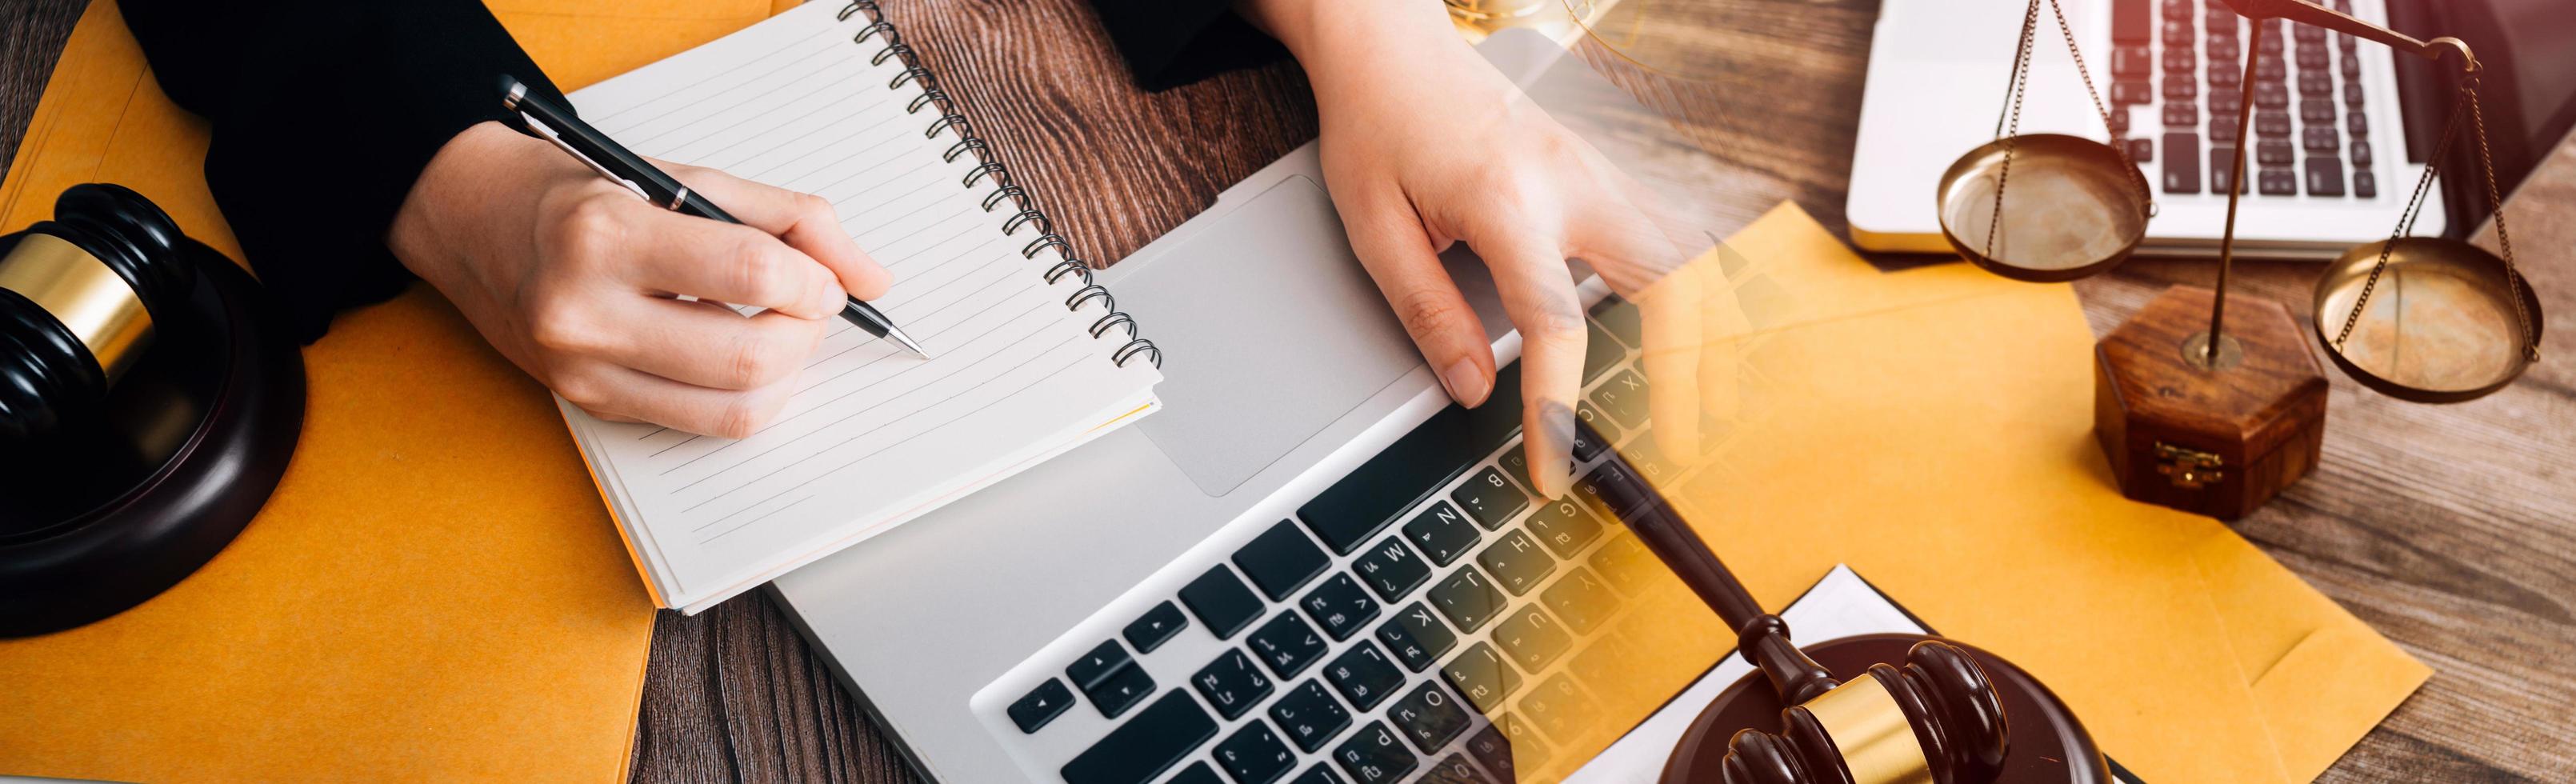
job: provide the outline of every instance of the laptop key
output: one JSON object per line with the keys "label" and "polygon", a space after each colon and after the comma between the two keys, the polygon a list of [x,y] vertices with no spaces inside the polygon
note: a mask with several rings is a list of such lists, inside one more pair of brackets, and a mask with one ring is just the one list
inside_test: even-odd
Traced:
{"label": "laptop key", "polygon": [[1464,513],[1445,501],[1436,502],[1403,527],[1404,535],[1416,548],[1433,562],[1444,566],[1454,562],[1481,540],[1477,528],[1469,523]]}
{"label": "laptop key", "polygon": [[1620,365],[1626,358],[1626,348],[1597,322],[1586,319],[1587,346],[1584,360],[1583,383],[1588,384],[1610,368]]}
{"label": "laptop key", "polygon": [[1637,306],[1614,294],[1606,297],[1595,303],[1589,311],[1591,316],[1610,335],[1631,348],[1642,347],[1642,314]]}
{"label": "laptop key", "polygon": [[1386,716],[1424,755],[1434,754],[1463,732],[1472,721],[1471,716],[1459,705],[1455,696],[1431,681],[1424,681],[1389,707]]}
{"label": "laptop key", "polygon": [[[1480,471],[1461,485],[1451,496],[1451,500],[1467,511],[1478,524],[1489,530],[1498,528],[1527,506],[1530,496],[1517,485],[1507,480],[1499,469],[1489,467]],[[1619,383],[1614,377],[1613,384]]]}
{"label": "laptop key", "polygon": [[1318,762],[1289,783],[1292,784],[1346,784],[1345,780],[1333,771],[1330,763]]}
{"label": "laptop key", "polygon": [[1474,633],[1503,609],[1505,597],[1472,566],[1462,566],[1457,572],[1428,591],[1427,597],[1451,623],[1464,632]]}
{"label": "laptop key", "polygon": [[1149,674],[1140,666],[1131,663],[1117,669],[1095,684],[1084,688],[1084,692],[1104,718],[1115,719],[1154,694],[1157,686]]}
{"label": "laptop key", "polygon": [[2292,128],[2290,116],[2286,110],[2266,109],[2256,111],[2254,123],[2257,136],[2268,138],[2285,138],[2289,136]]}
{"label": "laptop key", "polygon": [[2113,81],[2112,102],[2116,105],[2131,105],[2146,104],[2152,102],[2154,95],[2151,83],[2144,79]]}
{"label": "laptop key", "polygon": [[2199,141],[2196,135],[2191,133],[2165,133],[2163,139],[2165,150],[2165,162],[2162,168],[2162,185],[2164,193],[2187,194],[2199,193],[2201,188],[2198,158]]}
{"label": "laptop key", "polygon": [[[2259,82],[2251,86],[2251,94],[2255,108],[2264,110],[2283,109],[2287,107],[2289,102],[2288,93],[2285,86],[2274,80],[2273,82]],[[2258,122],[2262,116],[2258,113]],[[2286,114],[2282,117],[2286,121]]]}
{"label": "laptop key", "polygon": [[1416,784],[1496,784],[1493,780],[1471,765],[1464,754],[1454,752],[1428,769],[1423,776],[1416,780]]}
{"label": "laptop key", "polygon": [[2152,71],[2154,60],[2149,47],[2144,45],[2124,45],[2114,47],[2112,55],[2113,74],[2116,79],[2144,78]]}
{"label": "laptop key", "polygon": [[2287,195],[2296,195],[2298,191],[2298,175],[2295,170],[2284,168],[2264,168],[2258,176],[2256,186],[2259,193],[2266,196]]}
{"label": "laptop key", "polygon": [[1536,687],[1517,704],[1517,711],[1549,737],[1562,743],[1574,741],[1602,728],[1597,703],[1574,684],[1568,675],[1560,673]]}
{"label": "laptop key", "polygon": [[1276,676],[1282,679],[1292,678],[1319,659],[1328,647],[1321,637],[1294,612],[1283,611],[1249,634],[1247,641],[1255,653]]}
{"label": "laptop key", "polygon": [[1392,784],[1413,771],[1420,764],[1414,754],[1406,749],[1384,722],[1372,722],[1362,728],[1360,732],[1337,747],[1332,756],[1336,763],[1358,784]]}
{"label": "laptop key", "polygon": [[1619,601],[1596,574],[1584,567],[1577,567],[1542,591],[1542,602],[1576,634],[1588,634],[1616,611]]}
{"label": "laptop key", "polygon": [[1488,770],[1505,781],[1519,781],[1518,771],[1523,767],[1536,767],[1543,759],[1534,755],[1532,747],[1526,744],[1517,745],[1504,736],[1499,719],[1474,733],[1465,744],[1466,751]]}
{"label": "laptop key", "polygon": [[2304,124],[2330,124],[2336,120],[2338,114],[2337,107],[2330,98],[2310,98],[2299,103],[2299,111],[2300,121]]}
{"label": "laptop key", "polygon": [[1635,371],[1623,369],[1591,394],[1590,399],[1621,428],[1632,429],[1644,424],[1649,413],[1646,380]]}
{"label": "laptop key", "polygon": [[[1417,672],[1427,668],[1454,647],[1457,636],[1429,612],[1422,603],[1413,603],[1376,629],[1376,637],[1410,670]],[[1473,569],[1461,569],[1461,575],[1471,574]]]}
{"label": "laptop key", "polygon": [[1649,581],[1664,570],[1659,561],[1632,536],[1622,534],[1615,537],[1589,557],[1590,567],[1618,592],[1633,596],[1648,587]]}
{"label": "laptop key", "polygon": [[1501,371],[1486,403],[1472,410],[1451,404],[1298,508],[1298,517],[1336,554],[1351,554],[1397,520],[1399,515],[1429,497],[1476,462],[1513,439],[1521,422],[1519,377],[1516,364]]}
{"label": "laptop key", "polygon": [[1178,607],[1171,602],[1165,600],[1123,628],[1122,635],[1139,653],[1149,653],[1158,648],[1187,626],[1187,622]]}
{"label": "laptop key", "polygon": [[2348,133],[2357,140],[2367,137],[2369,133],[2368,122],[2364,113],[2354,111],[2346,114]]}
{"label": "laptop key", "polygon": [[2242,111],[2244,99],[2243,91],[2235,88],[2214,88],[2209,91],[2205,102],[2214,122],[2219,116],[2224,116],[2232,120]]}
{"label": "laptop key", "polygon": [[1292,521],[1281,520],[1233,554],[1233,563],[1272,601],[1281,601],[1329,567],[1331,561]]}
{"label": "laptop key", "polygon": [[[2234,175],[2236,148],[2231,146],[2211,148],[2209,159],[2210,193],[2224,195]],[[2237,183],[2236,187],[2241,193],[2248,189],[2243,183]]]}
{"label": "laptop key", "polygon": [[2305,151],[2312,154],[2330,156],[2335,154],[2342,145],[2339,135],[2332,124],[2320,126],[2312,126],[2301,129],[2302,146]]}
{"label": "laptop key", "polygon": [[1189,694],[1173,689],[1064,765],[1059,772],[1067,784],[1144,784],[1167,770],[1216,735],[1217,725]]}
{"label": "laptop key", "polygon": [[1226,784],[1205,762],[1194,762],[1165,784]]}
{"label": "laptop key", "polygon": [[1565,653],[1571,644],[1571,639],[1560,625],[1537,605],[1523,605],[1494,628],[1493,639],[1524,671],[1537,672]]}
{"label": "laptop key", "polygon": [[1045,726],[1069,708],[1073,701],[1071,692],[1060,679],[1050,678],[1006,708],[1007,715],[1022,732],[1032,734]]}
{"label": "laptop key", "polygon": [[1273,685],[1241,650],[1230,649],[1199,670],[1191,679],[1192,686],[1227,720],[1238,718],[1273,691]]}
{"label": "laptop key", "polygon": [[2340,162],[2337,158],[2319,156],[2306,159],[2306,192],[2314,196],[2343,196],[2345,192],[2344,173]]}
{"label": "laptop key", "polygon": [[1105,680],[1117,670],[1129,666],[1133,661],[1123,648],[1114,640],[1102,642],[1066,668],[1065,673],[1076,688],[1088,690],[1097,683]]}
{"label": "laptop key", "polygon": [[2165,125],[2171,127],[2189,127],[2196,126],[2200,120],[2197,103],[2190,101],[2175,101],[2163,104],[2161,115]]}
{"label": "laptop key", "polygon": [[1287,775],[1294,767],[1296,757],[1267,725],[1256,719],[1213,747],[1215,760],[1236,784],[1271,784]]}
{"label": "laptop key", "polygon": [[[1326,665],[1324,674],[1343,697],[1363,711],[1371,710],[1403,685],[1406,675],[1373,645],[1363,642]],[[1430,658],[1437,654],[1423,654],[1426,665]],[[1415,653],[1422,653],[1417,645]]]}
{"label": "laptop key", "polygon": [[[1621,429],[1590,400],[1578,401],[1576,416],[1609,442],[1615,442],[1620,436]],[[1606,447],[1606,443],[1589,444],[1589,455],[1586,442],[1591,439],[1582,438],[1578,430],[1578,439],[1572,447],[1578,461],[1589,461]]]}
{"label": "laptop key", "polygon": [[1223,565],[1216,565],[1179,591],[1181,602],[1219,639],[1228,639],[1258,618],[1264,609],[1263,602]]}
{"label": "laptop key", "polygon": [[2354,175],[2353,190],[2355,196],[2362,198],[2375,198],[2377,194],[2375,177],[2371,171],[2356,171]]}
{"label": "laptop key", "polygon": [[2285,139],[2265,139],[2258,142],[2256,148],[2256,163],[2263,166],[2285,166],[2295,162],[2296,148]]}
{"label": "laptop key", "polygon": [[[1540,544],[1516,529],[1478,553],[1477,562],[1492,574],[1492,583],[1501,586],[1515,596],[1525,594],[1554,571],[1554,561],[1542,550]],[[1481,617],[1476,624],[1460,623],[1460,628],[1472,631],[1483,622]],[[1496,595],[1493,609],[1500,610],[1501,598]]]}
{"label": "laptop key", "polygon": [[1319,681],[1310,679],[1289,690],[1269,707],[1268,714],[1285,736],[1301,750],[1310,753],[1319,749],[1351,724],[1351,714],[1327,692]]}
{"label": "laptop key", "polygon": [[1477,643],[1443,666],[1442,673],[1444,679],[1481,712],[1491,716],[1503,700],[1509,697],[1520,686],[1520,675],[1487,644]]}
{"label": "laptop key", "polygon": [[[1580,505],[1565,501],[1557,501],[1544,506],[1529,518],[1527,525],[1528,533],[1544,544],[1560,558],[1570,557],[1599,536],[1603,529],[1598,520]],[[1608,469],[1597,469],[1577,482],[1577,495],[1593,502],[1595,509],[1604,509],[1597,495],[1603,486],[1602,479]]]}
{"label": "laptop key", "polygon": [[1363,591],[1356,580],[1346,574],[1336,574],[1308,594],[1300,603],[1306,613],[1336,641],[1346,640],[1379,615],[1380,605]]}
{"label": "laptop key", "polygon": [[1382,598],[1391,601],[1411,591],[1429,579],[1432,569],[1423,559],[1402,543],[1400,537],[1390,536],[1365,553],[1354,563],[1354,568],[1364,582]]}
{"label": "laptop key", "polygon": [[2240,114],[2230,113],[2225,115],[2213,114],[2208,124],[2208,138],[2214,144],[2231,144],[2239,140],[2239,130]]}

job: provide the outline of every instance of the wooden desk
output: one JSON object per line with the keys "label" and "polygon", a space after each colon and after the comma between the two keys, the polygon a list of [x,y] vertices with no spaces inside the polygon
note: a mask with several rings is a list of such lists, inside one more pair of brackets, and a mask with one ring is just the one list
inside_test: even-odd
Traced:
{"label": "wooden desk", "polygon": [[[2328,781],[2545,781],[2576,779],[2576,674],[2565,665],[2576,649],[2576,360],[2576,250],[2576,142],[2568,143],[2507,205],[2525,268],[2552,313],[2547,360],[2512,387],[2482,401],[2450,406],[2417,406],[2374,395],[2335,374],[2329,431],[2318,471],[2236,527],[2251,540],[2437,670],[2433,679],[2328,772]],[[1211,203],[1222,188],[1315,135],[1315,119],[1302,74],[1286,63],[1152,96],[1138,93],[1082,0],[887,0],[889,15],[1088,259],[1119,259]],[[913,780],[895,750],[768,601],[755,592],[693,618],[665,612],[657,625],[633,762],[638,780]],[[1787,198],[1838,230],[1875,0],[1802,2],[1773,29],[1729,41],[1753,58],[1797,64],[1752,72],[1727,98],[1763,111],[1763,124],[1710,129],[1739,173],[1717,206],[1746,219]],[[0,13],[0,165],[8,161],[83,0],[25,0]],[[2207,283],[2207,263],[2139,260],[2077,287],[2097,333],[2173,282]],[[2312,265],[2242,264],[2238,291],[2280,299],[2305,315]]]}

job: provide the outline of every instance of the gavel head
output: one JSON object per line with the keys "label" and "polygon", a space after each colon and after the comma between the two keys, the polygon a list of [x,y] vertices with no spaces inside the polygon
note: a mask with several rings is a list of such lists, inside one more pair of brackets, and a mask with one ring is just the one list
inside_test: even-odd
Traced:
{"label": "gavel head", "polygon": [[143,353],[151,338],[156,316],[172,316],[194,287],[194,270],[175,250],[183,235],[161,209],[129,189],[109,184],[83,184],[68,189],[56,202],[54,218],[0,239],[0,448],[30,445],[60,433],[68,420],[94,413],[104,401],[110,384]]}
{"label": "gavel head", "polygon": [[1909,648],[1901,665],[1876,664],[1860,677],[1782,712],[1783,731],[1776,734],[1747,729],[1732,735],[1722,767],[1724,784],[1986,784],[2000,774],[2007,750],[2007,721],[1992,681],[1966,650],[1940,640],[1925,640]]}

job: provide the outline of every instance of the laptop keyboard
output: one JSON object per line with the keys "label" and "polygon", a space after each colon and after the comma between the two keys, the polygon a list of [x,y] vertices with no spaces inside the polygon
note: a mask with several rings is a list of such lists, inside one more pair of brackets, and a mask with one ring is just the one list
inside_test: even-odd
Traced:
{"label": "laptop keyboard", "polygon": [[[2246,22],[2218,0],[2112,0],[2112,122],[2116,135],[2130,136],[2127,151],[2141,166],[2159,165],[2163,193],[2224,195],[2233,172],[2240,112],[2253,111],[2246,192],[2268,197],[2376,198],[2380,189],[2365,106],[2370,99],[2355,38],[2308,25],[2267,20],[2248,35]],[[2257,56],[2254,82],[2243,84],[2244,48],[2250,45]],[[2131,126],[2132,108],[2160,122],[2161,131]],[[2351,0],[2333,0],[2335,10],[2353,13]]]}
{"label": "laptop keyboard", "polygon": [[[1032,779],[1072,784],[1508,782],[1552,779],[1588,758],[1705,669],[1730,645],[1723,629],[1638,542],[1592,503],[1586,479],[1610,444],[1575,444],[1577,491],[1566,500],[1535,497],[1521,446],[1517,367],[1506,367],[1486,405],[1473,410],[1450,405],[1300,505],[1289,519],[1248,519],[1229,526],[1044,649],[1077,655],[1040,653],[979,693],[973,706]],[[1581,416],[1659,483],[1680,478],[1646,435],[1646,385],[1634,351],[1638,329],[1635,308],[1612,298],[1593,308]],[[1639,651],[1693,651],[1684,655],[1640,656]]]}

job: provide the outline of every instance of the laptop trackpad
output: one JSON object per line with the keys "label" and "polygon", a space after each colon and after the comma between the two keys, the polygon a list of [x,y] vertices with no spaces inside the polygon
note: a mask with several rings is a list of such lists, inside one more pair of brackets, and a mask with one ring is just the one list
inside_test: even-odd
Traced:
{"label": "laptop trackpad", "polygon": [[1170,359],[1156,391],[1166,407],[1138,425],[1208,496],[1224,495],[1421,363],[1420,355],[1350,250],[1327,193],[1306,177],[1292,177],[1267,190],[1196,237],[1150,261],[1151,267],[1115,283],[1120,300]]}

